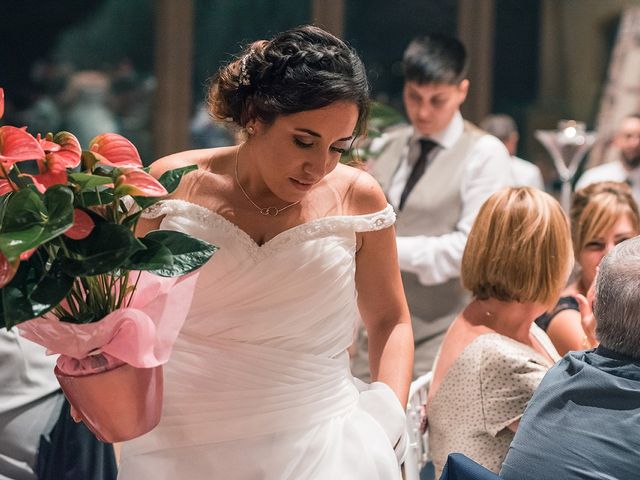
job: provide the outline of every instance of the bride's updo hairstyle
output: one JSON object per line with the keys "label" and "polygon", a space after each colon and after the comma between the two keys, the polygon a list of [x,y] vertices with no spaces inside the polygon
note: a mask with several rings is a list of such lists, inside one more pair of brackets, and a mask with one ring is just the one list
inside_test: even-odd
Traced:
{"label": "bride's updo hairstyle", "polygon": [[369,88],[363,63],[354,50],[335,36],[315,26],[301,26],[279,34],[270,40],[257,41],[247,46],[237,59],[222,67],[212,79],[208,99],[211,114],[220,120],[231,121],[244,128],[249,120],[256,119],[270,125],[278,116],[321,108],[338,101],[354,102],[357,106],[359,113],[355,134],[361,134],[365,130],[369,104]]}

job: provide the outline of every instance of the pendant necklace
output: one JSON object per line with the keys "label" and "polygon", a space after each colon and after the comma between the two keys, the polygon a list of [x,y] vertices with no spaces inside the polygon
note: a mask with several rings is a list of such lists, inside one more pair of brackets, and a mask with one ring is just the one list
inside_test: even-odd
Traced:
{"label": "pendant necklace", "polygon": [[238,185],[241,191],[247,199],[262,215],[267,216],[276,216],[283,211],[300,203],[300,200],[292,203],[281,208],[278,208],[274,206],[261,207],[254,202],[245,190],[239,180],[238,171],[238,160],[240,148],[242,146],[238,146],[235,157],[235,178]]}

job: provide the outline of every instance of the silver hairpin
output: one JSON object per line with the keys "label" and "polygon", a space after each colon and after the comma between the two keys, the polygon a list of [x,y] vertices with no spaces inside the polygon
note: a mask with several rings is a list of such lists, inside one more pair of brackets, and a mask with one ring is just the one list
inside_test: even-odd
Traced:
{"label": "silver hairpin", "polygon": [[245,55],[241,60],[240,71],[240,84],[244,86],[249,86],[251,83],[249,74],[247,70],[247,60],[249,56],[250,56],[252,52],[251,51]]}

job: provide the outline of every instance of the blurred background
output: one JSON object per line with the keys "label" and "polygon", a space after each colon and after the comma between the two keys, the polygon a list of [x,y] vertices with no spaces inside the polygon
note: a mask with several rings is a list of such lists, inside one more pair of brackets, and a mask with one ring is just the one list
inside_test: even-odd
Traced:
{"label": "blurred background", "polygon": [[471,89],[462,114],[476,123],[490,113],[507,113],[515,119],[520,131],[519,155],[541,167],[549,191],[558,190],[557,175],[547,152],[533,135],[536,129],[555,129],[561,119],[577,119],[598,132],[598,140],[588,159],[590,166],[605,161],[608,142],[621,117],[640,108],[640,0],[395,0],[3,0],[0,18],[0,86],[5,89],[6,105],[4,124],[28,125],[31,133],[66,130],[76,133],[84,148],[94,134],[114,130],[135,142],[146,164],[165,154],[185,149],[233,143],[233,135],[223,126],[212,124],[203,104],[208,78],[248,41],[266,37],[288,27],[313,22],[344,38],[358,50],[367,66],[375,99],[402,112],[400,59],[407,43],[415,36],[435,32],[459,35],[471,55]]}

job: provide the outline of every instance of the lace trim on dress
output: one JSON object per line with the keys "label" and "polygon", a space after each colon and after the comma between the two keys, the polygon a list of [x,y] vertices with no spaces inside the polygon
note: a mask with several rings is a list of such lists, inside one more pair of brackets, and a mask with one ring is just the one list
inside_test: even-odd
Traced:
{"label": "lace trim on dress", "polygon": [[326,237],[333,234],[374,231],[384,229],[394,224],[396,216],[393,207],[389,205],[381,211],[370,214],[350,216],[330,216],[317,219],[293,227],[280,233],[260,246],[245,232],[232,222],[216,212],[197,204],[182,200],[170,199],[156,203],[141,214],[145,218],[155,218],[165,215],[181,216],[196,220],[199,224],[207,226],[213,229],[231,230],[238,241],[243,244],[246,249],[254,259],[259,259],[275,249],[280,249],[307,240]]}

